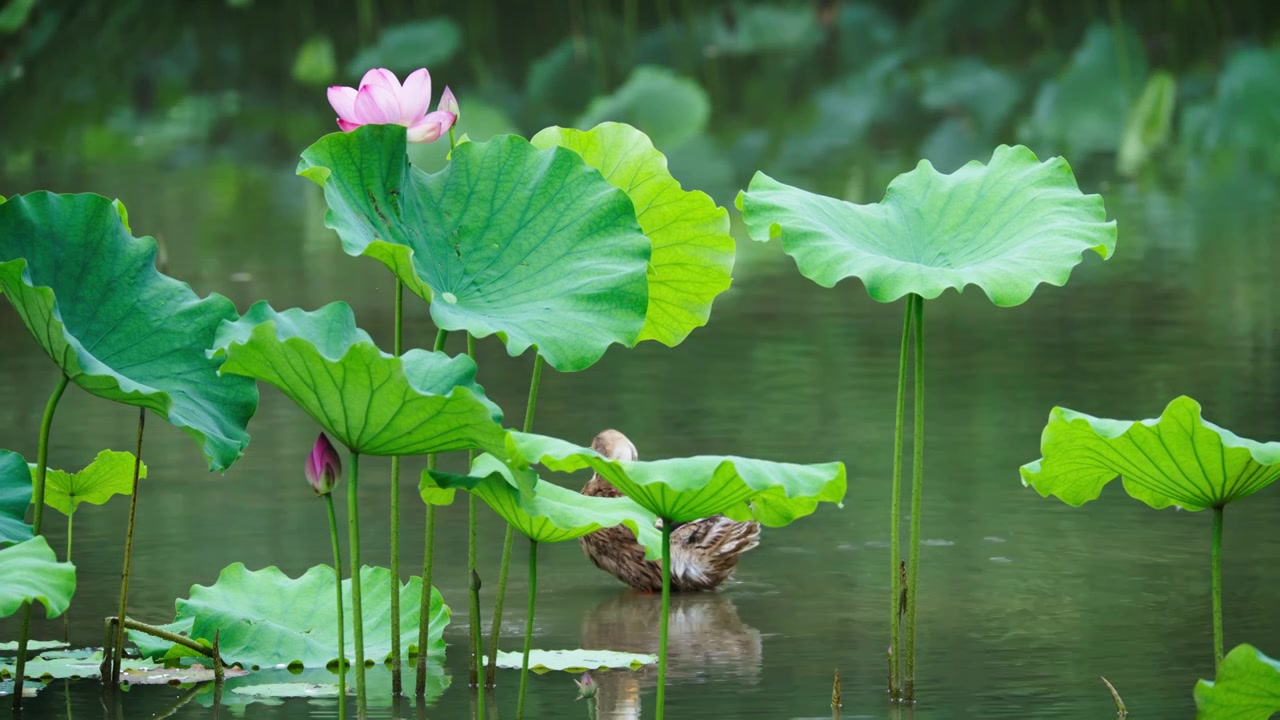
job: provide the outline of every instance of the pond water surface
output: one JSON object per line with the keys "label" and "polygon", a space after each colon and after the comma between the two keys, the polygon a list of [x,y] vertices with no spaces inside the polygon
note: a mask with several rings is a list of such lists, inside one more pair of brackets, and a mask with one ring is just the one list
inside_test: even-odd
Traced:
{"label": "pond water surface", "polygon": [[[740,239],[734,287],[717,301],[710,323],[677,348],[612,349],[595,367],[572,375],[544,373],[535,429],[585,444],[600,428],[615,427],[629,435],[646,459],[710,452],[806,462],[843,460],[850,471],[848,499],[788,528],[769,530],[721,593],[675,598],[668,707],[671,717],[812,718],[829,716],[832,673],[840,670],[845,718],[1101,718],[1115,715],[1102,675],[1117,687],[1134,717],[1192,717],[1194,681],[1212,675],[1208,514],[1151,510],[1110,485],[1097,502],[1076,509],[1022,487],[1017,467],[1038,457],[1039,436],[1051,406],[1062,405],[1103,417],[1153,417],[1178,394],[1197,398],[1210,419],[1248,438],[1280,438],[1280,343],[1276,188],[1240,172],[1171,183],[1121,181],[1105,171],[1080,173],[1085,190],[1102,193],[1119,229],[1118,253],[1107,263],[1088,256],[1065,288],[1042,287],[1024,307],[996,309],[975,288],[928,303],[926,472],[921,560],[918,706],[897,710],[885,699],[888,496],[897,352],[903,304],[878,305],[855,280],[826,291],[801,277],[779,248]],[[320,189],[293,174],[298,151],[332,122],[322,92],[309,91],[307,117],[291,104],[288,136],[304,142],[248,146],[231,138],[237,125],[179,143],[161,156],[81,159],[73,143],[59,138],[50,157],[14,164],[0,178],[0,195],[36,189],[97,192],[124,200],[134,232],[164,239],[171,275],[231,298],[242,311],[259,298],[279,308],[348,300],[376,340],[390,348],[392,286],[382,265],[346,256],[324,222]],[[325,510],[303,481],[301,464],[318,428],[283,395],[264,386],[248,452],[225,476],[209,475],[194,443],[162,422],[148,424],[130,614],[165,623],[193,583],[211,584],[226,564],[276,565],[292,576],[330,559]],[[656,651],[659,599],[629,591],[588,563],[575,543],[543,548],[535,647]],[[1246,641],[1280,653],[1280,626],[1275,621],[1280,493],[1272,489],[1227,511],[1224,568],[1227,646]],[[128,503],[81,509],[74,530],[78,586],[68,628],[74,645],[100,644],[102,615],[114,613]],[[41,410],[57,375],[7,303],[0,306],[0,444],[33,457]],[[442,511],[436,549],[435,582],[456,614],[446,633],[451,686],[424,715],[466,717],[466,514],[458,507]],[[53,466],[83,466],[102,448],[133,449],[135,411],[94,399],[73,387],[57,412],[51,450]],[[181,688],[139,687],[104,704],[95,682],[55,683],[28,704],[28,717],[159,717],[183,696]],[[531,360],[480,342],[481,381],[510,417],[521,416]],[[597,673],[600,718],[651,717],[655,671]],[[387,564],[387,463],[373,459],[361,474],[365,562]],[[582,716],[588,711],[567,674],[551,673],[532,679],[531,717]],[[404,568],[421,568],[423,516],[414,488],[421,461],[407,460],[403,496]],[[502,527],[483,507],[480,556],[485,615],[492,607]],[[231,713],[264,718],[335,717],[331,699],[236,706]],[[501,647],[517,651],[524,618],[525,568],[514,563]],[[425,305],[409,300],[406,343],[426,347],[434,336]],[[503,671],[490,716],[512,717],[518,671]],[[891,175],[914,166],[911,148],[882,147]],[[169,717],[211,717],[211,693],[202,693]],[[423,717],[409,700],[399,707],[374,702],[374,717]],[[848,181],[813,178],[812,188],[841,195]],[[35,638],[60,637],[62,621],[38,622]],[[50,513],[46,532],[59,548],[65,521]],[[237,111],[270,124],[271,105]],[[193,80],[203,91],[235,89],[235,77],[220,84]],[[0,639],[17,636],[13,619],[0,624]],[[18,146],[43,142],[34,136],[5,138]],[[140,130],[137,148],[154,138]]]}

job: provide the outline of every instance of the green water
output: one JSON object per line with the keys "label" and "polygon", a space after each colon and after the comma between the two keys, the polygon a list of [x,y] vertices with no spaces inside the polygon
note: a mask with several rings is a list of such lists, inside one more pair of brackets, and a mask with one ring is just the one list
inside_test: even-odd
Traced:
{"label": "green water", "polygon": [[[1076,509],[1021,487],[1017,467],[1038,457],[1039,432],[1057,404],[1105,417],[1151,417],[1180,393],[1201,400],[1208,418],[1248,438],[1280,438],[1280,295],[1271,270],[1280,262],[1280,188],[1242,160],[1172,178],[1118,179],[1107,162],[1075,163],[1085,190],[1102,193],[1120,231],[1117,255],[1107,263],[1088,256],[1065,288],[1042,287],[1022,308],[995,309],[976,288],[928,304],[926,474],[921,561],[918,706],[900,711],[886,700],[887,515],[897,352],[904,306],[873,303],[855,280],[825,291],[799,276],[779,249],[740,238],[734,285],[715,305],[711,323],[677,348],[612,349],[595,367],[572,375],[544,373],[535,429],[584,444],[603,427],[618,427],[649,459],[707,452],[806,462],[843,460],[850,471],[846,505],[767,533],[720,594],[675,598],[667,704],[671,717],[817,718],[829,716],[832,672],[841,672],[845,718],[1112,718],[1115,709],[1099,675],[1115,684],[1134,717],[1191,717],[1194,681],[1212,675],[1208,514],[1150,510],[1112,485],[1097,502]],[[55,58],[45,49],[25,70],[83,67],[61,96],[14,81],[0,91],[6,109],[25,89],[46,100],[5,133],[0,195],[31,190],[91,191],[123,199],[134,232],[163,239],[172,275],[231,298],[242,311],[259,298],[281,308],[348,300],[377,342],[391,347],[392,282],[383,266],[346,256],[324,222],[320,189],[293,174],[298,151],[332,126],[323,91],[288,85],[291,56],[270,41],[298,33],[271,26],[282,18],[222,9],[173,30],[153,68],[118,39],[106,60],[73,46]],[[130,606],[135,618],[163,623],[193,583],[210,584],[234,561],[296,574],[330,559],[325,509],[306,485],[300,468],[318,428],[285,397],[264,386],[247,455],[223,476],[209,475],[194,443],[162,422],[148,423]],[[535,647],[657,651],[658,598],[629,592],[568,545],[542,547]],[[1274,578],[1280,493],[1272,489],[1227,510],[1224,573],[1227,646],[1246,641],[1280,653]],[[76,646],[101,643],[101,617],[115,612],[128,503],[118,500],[77,513],[74,556],[79,580],[68,629]],[[33,458],[41,410],[57,374],[6,303],[0,306],[0,444]],[[465,514],[460,506],[440,513],[435,582],[456,614],[446,633],[452,687],[424,714],[447,718],[467,716]],[[133,449],[136,411],[94,399],[73,387],[58,408],[50,454],[54,467],[80,467],[102,448]],[[780,169],[788,181],[873,202],[888,178],[915,165],[916,144],[884,132],[863,140],[867,150],[857,166]],[[149,717],[164,712],[184,691],[140,686],[103,704],[98,684],[57,682],[28,703],[24,717]],[[509,358],[495,341],[479,342],[481,382],[511,418],[522,415],[531,357]],[[600,718],[651,717],[656,670],[597,673]],[[387,462],[371,458],[361,469],[364,561],[387,564]],[[467,114],[467,77],[508,73],[557,41],[506,44],[509,54],[485,67],[464,53],[432,74],[453,86]],[[532,718],[586,715],[569,675],[535,676],[528,705]],[[403,481],[403,568],[421,568],[423,512],[413,490],[422,462],[408,459]],[[485,614],[492,608],[502,530],[498,519],[482,507],[480,560]],[[516,651],[524,622],[525,567],[513,565],[501,648]],[[249,717],[335,717],[333,700],[244,707]],[[756,167],[738,157],[703,185],[726,205]],[[409,300],[405,343],[428,348],[435,334],[424,304]],[[503,671],[489,716],[513,717],[518,672]],[[718,147],[740,147],[751,114],[707,131]],[[301,22],[353,44],[354,29],[317,11]],[[490,44],[493,21],[474,8],[458,16],[467,32]],[[792,132],[762,109],[758,140],[775,147]],[[70,44],[89,38],[87,13],[52,36]],[[209,693],[181,707],[171,718],[213,717]],[[709,164],[688,145],[671,163],[696,175]],[[373,717],[423,717],[408,700],[400,708],[374,702]],[[135,62],[106,90],[102,62]],[[60,548],[65,521],[48,513],[45,531]],[[61,637],[62,621],[38,622],[36,638]],[[786,78],[785,64],[761,70],[763,84]],[[500,108],[501,82],[489,80],[486,103]],[[0,623],[0,639],[17,636],[13,619]],[[128,84],[142,74],[154,78],[151,91]]]}

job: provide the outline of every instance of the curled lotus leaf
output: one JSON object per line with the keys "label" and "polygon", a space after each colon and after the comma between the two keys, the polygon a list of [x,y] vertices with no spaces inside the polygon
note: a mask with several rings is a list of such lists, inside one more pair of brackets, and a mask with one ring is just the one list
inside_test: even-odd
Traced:
{"label": "curled lotus leaf", "polygon": [[156,241],[132,236],[123,205],[93,194],[63,195],[39,192],[13,197],[0,204],[0,288],[44,351],[70,380],[89,393],[112,401],[148,408],[188,434],[201,446],[212,470],[225,470],[240,456],[250,440],[246,427],[258,404],[257,387],[247,378],[218,375],[222,360],[205,354],[220,323],[239,317],[231,301],[215,293],[201,300],[189,286],[156,270]]}
{"label": "curled lotus leaf", "polygon": [[1198,402],[1184,395],[1171,401],[1159,418],[1136,421],[1103,419],[1055,406],[1041,437],[1042,458],[1020,468],[1023,481],[1043,496],[1054,495],[1070,505],[1078,506],[1097,498],[1105,485],[1120,476],[1127,494],[1157,509],[1178,506],[1190,511],[1225,505],[1255,493],[1280,478],[1280,442],[1261,443],[1241,437],[1204,419]]}
{"label": "curled lotus leaf", "polygon": [[0,619],[13,614],[26,602],[39,602],[45,606],[47,618],[56,617],[66,611],[69,606],[76,587],[75,566],[68,562],[59,562],[43,536],[37,536],[23,542],[0,549],[0,576],[5,580],[0,586]]}
{"label": "curled lotus leaf", "polygon": [[685,191],[667,169],[667,158],[655,148],[648,136],[630,125],[608,122],[586,131],[556,127],[545,128],[530,140],[537,147],[563,146],[579,154],[587,164],[599,170],[608,182],[627,193],[634,205],[640,227],[653,243],[648,275],[649,303],[639,341],[656,340],[670,347],[679,344],[696,328],[707,324],[714,298],[729,288],[736,249],[727,212],[702,191]]}
{"label": "curled lotus leaf", "polygon": [[611,344],[633,345],[643,327],[648,301],[649,240],[641,233],[632,201],[573,151],[558,147],[539,149],[518,136],[501,135],[484,142],[465,142],[454,148],[449,164],[435,174],[427,174],[408,163],[404,127],[367,125],[350,132],[327,135],[304,152],[298,172],[321,185],[329,207],[325,223],[337,232],[348,255],[371,257],[385,264],[414,293],[427,300],[436,326],[450,331],[465,330],[477,338],[496,334],[514,357],[532,347],[559,371],[579,371],[597,361]]}
{"label": "curled lotus leaf", "polygon": [[32,500],[32,479],[28,464],[22,456],[17,453],[6,450],[0,450],[0,545],[23,542],[32,538],[32,526],[26,523],[25,517]]}
{"label": "curled lotus leaf", "polygon": [[[661,532],[657,528],[657,516],[628,498],[591,497],[544,480],[536,480],[530,492],[521,492],[511,467],[487,453],[476,458],[467,477],[431,470],[423,471],[421,487],[424,491],[430,488],[464,489],[478,497],[508,523],[530,539],[540,543],[570,541],[601,529],[622,524],[629,528],[646,550],[646,557],[655,560],[661,558]],[[515,472],[533,472],[527,469]]]}
{"label": "curled lotus leaf", "polygon": [[727,456],[700,456],[652,461],[619,461],[606,458],[589,448],[583,448],[559,439],[528,433],[510,432],[507,444],[508,456],[539,464],[554,472],[572,472],[589,467],[610,482],[632,500],[657,516],[673,522],[688,522],[716,515],[723,515],[738,521],[754,520],[771,527],[783,526],[815,511],[820,502],[842,503],[846,490],[846,471],[843,463],[803,465]]}
{"label": "curled lotus leaf", "polygon": [[239,374],[269,383],[283,391],[337,440],[356,453],[375,455],[415,455],[463,449],[503,447],[504,431],[498,422],[503,415],[475,381],[476,365],[470,357],[413,349],[398,357],[379,350],[367,333],[355,326],[354,312],[344,302],[331,303],[311,313],[297,309],[278,311],[259,301],[237,322],[228,322],[219,329],[211,353],[227,357],[221,372]]}
{"label": "curled lotus leaf", "polygon": [[1200,680],[1195,687],[1194,695],[1197,708],[1197,720],[1267,720],[1280,712],[1280,661],[1268,657],[1251,645],[1241,644],[1228,653],[1218,666],[1215,681]]}
{"label": "curled lotus leaf", "polygon": [[912,292],[930,300],[950,288],[980,287],[997,307],[1017,306],[1028,300],[1040,283],[1062,286],[1087,249],[1107,259],[1115,249],[1115,221],[1108,222],[1101,196],[1082,194],[1066,161],[1057,157],[1042,163],[1027,147],[999,146],[988,165],[974,160],[951,174],[939,174],[927,160],[891,182],[881,203],[856,204],[794,188],[758,172],[737,200],[752,238],[761,242],[780,237],[784,251],[794,259],[801,274],[827,288],[848,277],[859,277],[875,301],[891,302]]}

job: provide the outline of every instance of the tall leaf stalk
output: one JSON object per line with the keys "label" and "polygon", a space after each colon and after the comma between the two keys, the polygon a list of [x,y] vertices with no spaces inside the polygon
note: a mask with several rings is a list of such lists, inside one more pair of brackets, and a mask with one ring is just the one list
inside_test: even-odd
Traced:
{"label": "tall leaf stalk", "polygon": [[355,679],[357,691],[357,706],[359,715],[363,717],[366,713],[365,664],[363,640],[363,619],[361,595],[359,526],[358,503],[359,453],[348,448],[350,459],[350,474],[348,486],[348,525],[352,582],[351,586],[355,665]]}
{"label": "tall leaf stalk", "polygon": [[1224,640],[1222,598],[1222,574],[1221,569],[1222,537],[1224,517],[1224,506],[1220,504],[1213,507],[1212,556],[1212,603],[1215,671],[1222,661],[1224,654]]}
{"label": "tall leaf stalk", "polygon": [[[494,613],[489,642],[491,653],[486,671],[486,685],[491,686],[496,685],[496,655],[505,600],[505,595],[514,538],[514,528],[508,524],[505,533]],[[529,434],[532,430],[543,363],[541,355],[535,354],[534,363],[522,431]],[[471,501],[475,502],[473,495]]]}
{"label": "tall leaf stalk", "polygon": [[[427,675],[429,627],[432,585],[436,506],[428,503],[426,513],[424,552],[420,606],[418,644],[418,653],[416,673],[415,695],[420,698],[425,698]],[[449,331],[440,328],[433,347],[434,352],[442,352],[445,347]],[[428,457],[428,469],[435,469],[437,462],[437,456],[433,454]]]}
{"label": "tall leaf stalk", "polygon": [[[891,610],[889,668],[889,692],[891,698],[914,703],[915,681],[916,601],[918,592],[921,507],[924,458],[924,298],[914,293],[908,296],[901,343],[895,418],[894,458],[891,499]],[[909,351],[914,357],[914,383],[912,483],[907,569],[905,579],[901,570],[900,535],[900,489],[905,425],[904,421],[908,358]],[[905,641],[901,645],[901,616],[906,613]],[[899,683],[899,658],[905,658],[905,670]],[[901,652],[894,652],[895,647],[901,647]]]}
{"label": "tall leaf stalk", "polygon": [[[468,493],[469,515],[468,549],[470,604],[470,634],[472,649],[470,660],[470,679],[472,687],[478,687],[477,696],[477,717],[485,718],[485,694],[483,688],[479,688],[479,666],[483,654],[479,592],[481,585],[480,577],[477,570],[477,527],[476,523],[477,501],[473,494]],[[467,354],[474,361],[476,356],[475,349],[475,337],[468,331],[467,338]],[[468,468],[470,468],[475,456],[474,450],[468,450]],[[496,647],[490,650],[496,656]],[[495,618],[495,628],[499,621]]]}
{"label": "tall leaf stalk", "polygon": [[[63,372],[50,396],[43,414],[39,434],[36,472],[33,489],[33,535],[40,535],[42,527],[48,460],[48,450],[49,438],[53,417],[57,406],[69,382],[69,376]],[[13,704],[15,715],[21,710],[27,650],[30,634],[31,602],[23,604],[22,616],[14,677],[14,699]]]}
{"label": "tall leaf stalk", "polygon": [[326,502],[334,560],[336,599],[337,628],[339,708],[339,717],[345,717],[345,710],[346,686],[345,682],[346,660],[345,652],[343,599],[341,589],[341,556],[337,521],[331,492],[323,494]]}
{"label": "tall leaf stalk", "polygon": [[139,482],[145,421],[145,408],[139,408],[139,412],[134,470],[122,574],[118,614],[119,621],[116,627],[111,674],[111,683],[118,683],[122,665],[129,582],[139,488]]}
{"label": "tall leaf stalk", "polygon": [[673,524],[670,520],[662,518],[662,585],[661,604],[659,668],[657,686],[656,709],[655,720],[662,720],[664,715],[665,693],[665,686],[667,671],[670,594],[670,541]]}
{"label": "tall leaf stalk", "polygon": [[[537,583],[537,542],[530,537],[529,559],[529,577],[528,604],[523,649],[523,655],[516,715],[516,720],[523,720],[524,714],[524,705],[526,694],[531,646],[531,640],[534,624]],[[492,654],[496,656],[496,650],[491,646]]]}
{"label": "tall leaf stalk", "polygon": [[[390,488],[391,498],[390,543],[391,556],[390,565],[390,580],[391,586],[390,597],[391,631],[390,658],[392,678],[392,695],[397,696],[402,695],[402,688],[400,628],[400,572],[399,541],[400,519],[399,503],[400,487],[400,456],[392,456],[391,461],[391,481]],[[398,277],[395,284],[394,323],[394,354],[399,358],[403,351],[403,283]],[[428,588],[425,592],[429,596],[430,592]]]}

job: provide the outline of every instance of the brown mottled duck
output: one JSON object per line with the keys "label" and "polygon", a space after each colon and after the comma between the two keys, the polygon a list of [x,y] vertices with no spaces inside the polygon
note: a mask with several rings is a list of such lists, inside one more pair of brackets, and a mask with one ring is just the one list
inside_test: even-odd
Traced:
{"label": "brown mottled duck", "polygon": [[[742,554],[759,545],[760,525],[756,522],[738,522],[719,515],[678,525],[671,533],[671,586],[673,591],[705,591],[715,589],[731,576]],[[660,592],[662,587],[662,567],[660,561],[645,560],[645,549],[637,542],[634,534],[624,524],[591,533],[579,539],[583,550],[596,566],[636,589],[648,592]],[[639,458],[635,446],[620,432],[610,429],[599,433],[592,441],[592,449],[611,460],[634,461]],[[585,496],[620,497],[624,493],[595,473],[581,491]]]}

